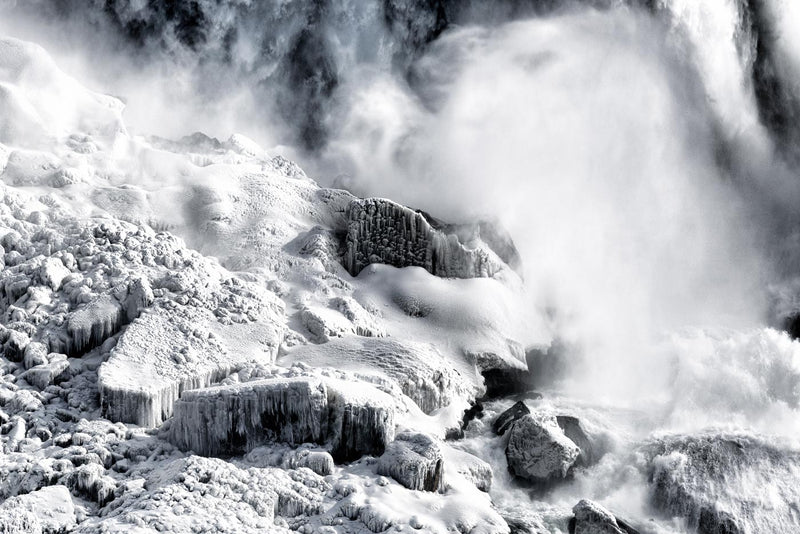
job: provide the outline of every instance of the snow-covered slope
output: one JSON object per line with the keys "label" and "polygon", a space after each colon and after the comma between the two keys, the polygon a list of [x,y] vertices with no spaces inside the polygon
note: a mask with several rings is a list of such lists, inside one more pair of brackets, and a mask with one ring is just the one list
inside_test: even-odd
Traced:
{"label": "snow-covered slope", "polygon": [[[482,370],[524,368],[524,345],[547,340],[525,331],[521,316],[487,312],[487,295],[501,309],[515,309],[511,287],[521,281],[483,242],[460,244],[459,237],[426,227],[436,253],[435,268],[406,275],[389,266],[352,277],[344,267],[348,241],[380,239],[379,234],[346,237],[360,201],[345,191],[320,188],[292,163],[265,151],[241,135],[222,143],[199,134],[177,141],[130,136],[124,127],[121,101],[89,91],[60,71],[40,47],[12,39],[0,39],[0,194],[0,240],[3,263],[0,284],[3,353],[0,392],[3,454],[0,463],[3,498],[19,495],[0,506],[5,531],[73,529],[77,532],[230,531],[381,531],[391,525],[410,525],[428,531],[509,532],[485,493],[487,465],[477,468],[456,453],[440,492],[420,498],[415,491],[378,475],[374,456],[380,456],[399,428],[432,433],[437,440],[458,423],[461,409],[484,391]],[[289,459],[292,454],[289,447],[316,443],[329,449],[338,465]],[[466,315],[452,317],[453,297],[471,283],[477,296],[461,295],[458,305]],[[191,453],[241,455],[230,461],[198,458]],[[483,279],[447,281],[433,274],[455,274]],[[495,355],[484,357],[494,340],[503,340]],[[377,213],[366,229],[384,225]],[[470,315],[483,318],[474,333]],[[382,493],[393,493],[394,503],[383,503]],[[36,503],[53,501],[56,513]]]}

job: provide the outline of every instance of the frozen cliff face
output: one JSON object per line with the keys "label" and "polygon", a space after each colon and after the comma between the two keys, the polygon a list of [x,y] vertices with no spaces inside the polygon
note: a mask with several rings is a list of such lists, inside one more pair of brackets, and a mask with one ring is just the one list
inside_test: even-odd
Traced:
{"label": "frozen cliff face", "polygon": [[800,472],[800,456],[796,450],[752,436],[741,434],[703,434],[695,436],[671,436],[656,440],[644,450],[650,455],[650,487],[653,504],[667,514],[683,519],[689,529],[701,532],[722,532],[730,534],[760,534],[797,531],[800,526],[795,504],[800,501],[800,492],[796,483]]}
{"label": "frozen cliff face", "polygon": [[488,247],[468,248],[461,244],[456,235],[443,233],[433,228],[422,214],[385,199],[364,199],[350,202],[344,265],[354,277],[366,266],[375,263],[383,263],[397,267],[418,266],[437,276],[461,278],[490,277],[503,268],[503,263]]}
{"label": "frozen cliff face", "polygon": [[170,437],[180,448],[207,455],[242,453],[266,442],[273,441],[295,444],[311,443],[328,444],[333,457],[340,460],[353,460],[365,454],[379,455],[394,435],[394,402],[385,393],[365,384],[346,384],[336,380],[324,380],[312,378],[270,379],[232,385],[187,391],[177,403]]}

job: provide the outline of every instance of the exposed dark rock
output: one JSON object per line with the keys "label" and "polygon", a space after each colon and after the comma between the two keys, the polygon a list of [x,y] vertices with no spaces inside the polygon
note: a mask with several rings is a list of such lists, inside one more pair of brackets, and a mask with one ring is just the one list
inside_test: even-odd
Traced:
{"label": "exposed dark rock", "polygon": [[573,508],[574,517],[569,521],[569,534],[639,534],[638,531],[623,521],[621,521],[605,508],[594,502],[585,499],[578,502]]}
{"label": "exposed dark rock", "polygon": [[572,441],[580,448],[581,452],[577,464],[587,466],[593,464],[599,459],[600,453],[590,437],[581,424],[580,420],[573,416],[560,415],[555,418],[559,426],[567,437]]}
{"label": "exposed dark rock", "polygon": [[519,419],[524,416],[530,414],[530,410],[524,402],[519,401],[510,408],[498,416],[496,420],[492,423],[492,428],[495,434],[502,435]]}

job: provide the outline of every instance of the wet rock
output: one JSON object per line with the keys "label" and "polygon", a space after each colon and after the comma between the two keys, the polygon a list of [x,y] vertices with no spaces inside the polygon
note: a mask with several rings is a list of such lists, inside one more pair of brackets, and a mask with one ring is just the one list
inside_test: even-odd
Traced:
{"label": "wet rock", "polygon": [[519,401],[510,408],[497,417],[492,426],[494,433],[498,435],[503,435],[511,426],[515,422],[524,416],[530,414],[530,411],[525,403],[521,401]]}
{"label": "wet rock", "polygon": [[506,455],[510,471],[517,476],[535,483],[544,484],[566,478],[580,455],[580,448],[564,435],[554,416],[541,414],[528,414],[517,420],[509,431],[509,439],[506,449]]}
{"label": "wet rock", "polygon": [[601,453],[589,434],[585,430],[579,419],[573,416],[561,415],[555,417],[559,426],[567,437],[579,447],[581,452],[577,463],[586,466],[593,464],[599,459]]}
{"label": "wet rock", "polygon": [[434,439],[426,435],[417,433],[400,433],[388,446],[378,462],[378,474],[392,477],[408,489],[426,491],[442,491],[444,487],[444,464],[441,449]]}
{"label": "wet rock", "polygon": [[620,520],[602,506],[594,502],[585,499],[578,502],[573,508],[574,515],[569,524],[569,534],[639,534],[637,530],[633,528],[625,522]]}

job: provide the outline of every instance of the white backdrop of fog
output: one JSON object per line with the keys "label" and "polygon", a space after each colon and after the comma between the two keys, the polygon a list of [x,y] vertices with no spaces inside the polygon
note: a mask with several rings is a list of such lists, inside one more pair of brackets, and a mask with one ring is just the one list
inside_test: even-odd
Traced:
{"label": "white backdrop of fog", "polygon": [[[217,91],[198,90],[197,64],[173,54],[144,65],[135,58],[105,52],[109,36],[76,34],[80,29],[6,17],[0,23],[2,32],[44,44],[63,67],[94,89],[124,97],[128,122],[134,131],[176,137],[198,130],[224,138],[236,130],[299,161],[323,185],[345,185],[358,194],[388,197],[456,222],[487,216],[503,222],[522,253],[529,303],[550,321],[550,334],[570,341],[584,357],[570,377],[577,390],[585,394],[664,394],[672,363],[657,349],[664,333],[686,326],[747,327],[765,323],[768,305],[764,289],[774,272],[773,250],[764,246],[774,225],[770,214],[782,214],[799,199],[796,174],[774,156],[772,142],[760,121],[747,73],[751,59],[737,41],[740,18],[734,0],[661,0],[670,16],[659,19],[625,6],[609,10],[582,9],[489,27],[463,27],[447,30],[415,64],[415,91],[381,61],[353,62],[330,111],[332,137],[325,150],[311,155],[282,144],[282,130],[269,120],[269,107],[233,72],[208,73],[201,83],[218,86]],[[773,0],[768,11],[778,22],[781,63],[792,77],[800,71],[800,44],[792,29],[800,27],[800,7],[796,2]],[[355,54],[351,43],[342,46],[341,55]],[[243,48],[241,61],[258,52]],[[380,47],[380,35],[367,44]],[[390,50],[373,53],[388,58]]]}

